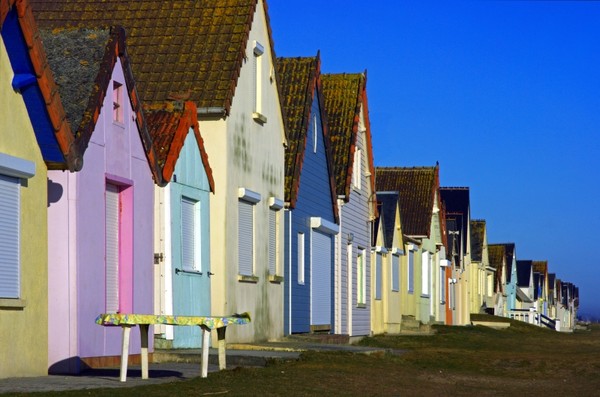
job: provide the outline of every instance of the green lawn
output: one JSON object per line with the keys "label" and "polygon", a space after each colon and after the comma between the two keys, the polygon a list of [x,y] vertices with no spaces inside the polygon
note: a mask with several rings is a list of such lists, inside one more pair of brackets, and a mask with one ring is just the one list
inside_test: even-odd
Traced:
{"label": "green lawn", "polygon": [[437,332],[434,336],[380,336],[364,339],[361,345],[389,348],[390,353],[370,356],[339,353],[305,353],[300,361],[273,364],[264,368],[243,368],[210,374],[208,378],[147,387],[61,392],[60,395],[116,396],[125,395],[159,396],[204,395],[245,396],[305,396],[391,395],[414,396],[498,395],[503,396],[529,395],[538,396],[587,396],[600,395],[600,327],[594,326],[591,331],[569,334],[556,332],[512,321],[511,327],[502,331],[481,327],[456,327],[434,326]]}

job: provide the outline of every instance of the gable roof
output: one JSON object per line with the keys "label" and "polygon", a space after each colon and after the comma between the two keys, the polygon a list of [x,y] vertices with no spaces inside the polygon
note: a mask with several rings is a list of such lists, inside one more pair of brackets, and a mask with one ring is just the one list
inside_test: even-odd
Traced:
{"label": "gable roof", "polygon": [[492,260],[492,250],[495,250],[497,246],[501,246],[501,249],[505,257],[506,269],[506,283],[511,282],[512,278],[512,269],[513,259],[515,255],[515,243],[498,243],[496,244],[488,244],[488,251],[491,264]]}
{"label": "gable roof", "polygon": [[[396,214],[399,203],[399,196],[398,192],[377,192],[377,201],[380,205],[379,210],[379,218],[383,217],[383,224],[385,247],[388,248],[393,248],[393,239],[394,235]],[[402,222],[402,217],[400,217],[400,221]]]}
{"label": "gable roof", "polygon": [[496,269],[495,276],[494,292],[503,292],[502,277],[502,270],[506,259],[505,254],[505,246],[501,244],[494,244],[492,245],[488,245],[488,255],[490,266]]}
{"label": "gable roof", "polygon": [[145,117],[149,127],[149,133],[151,137],[157,157],[158,166],[163,180],[167,182],[171,180],[180,152],[184,145],[188,133],[192,128],[210,188],[210,191],[214,193],[214,179],[205,148],[203,139],[200,133],[197,117],[197,109],[194,103],[189,101],[184,103],[168,103],[161,105],[145,106]]}
{"label": "gable roof", "polygon": [[[53,27],[95,27],[117,25],[123,26],[128,32],[128,46],[133,72],[138,82],[138,91],[144,102],[151,104],[160,103],[173,99],[194,101],[202,114],[225,116],[229,114],[241,67],[246,58],[246,48],[258,0],[173,0],[169,1],[157,0],[33,0],[32,4],[40,26]],[[273,43],[266,4],[265,6],[266,19],[272,59],[275,60]]]}
{"label": "gable roof", "polygon": [[455,220],[455,230],[460,232],[456,238],[461,245],[463,254],[467,252],[467,235],[469,228],[468,222],[470,221],[470,192],[468,187],[440,187],[440,200],[444,203],[446,214],[446,220]]}
{"label": "gable roof", "polygon": [[136,124],[151,171],[157,184],[163,184],[151,138],[148,132],[141,105],[127,55],[124,30],[119,26],[108,29],[81,29],[55,30],[40,29],[46,52],[48,62],[54,74],[61,100],[65,108],[67,120],[75,136],[74,144],[78,153],[84,153],[95,129],[106,95],[112,92],[111,82],[113,71],[119,58],[124,74],[126,89],[131,106],[136,116]]}
{"label": "gable roof", "polygon": [[536,272],[541,273],[545,277],[548,273],[548,261],[544,260],[545,261],[532,261],[533,271]]}
{"label": "gable roof", "polygon": [[377,167],[375,172],[376,176],[376,188],[378,192],[399,192],[400,214],[402,221],[403,234],[415,237],[429,237],[430,233],[435,194],[439,186],[438,182],[439,166],[433,167],[414,167],[410,168],[394,167]]}
{"label": "gable roof", "polygon": [[279,78],[283,109],[287,122],[287,145],[285,153],[285,201],[294,209],[300,187],[300,178],[310,126],[312,103],[316,98],[319,105],[323,135],[323,142],[325,150],[328,176],[334,215],[338,222],[337,198],[335,190],[335,180],[333,172],[333,163],[326,112],[325,112],[320,71],[320,53],[313,57],[277,58],[276,67]]}
{"label": "gable roof", "polygon": [[14,74],[13,83],[13,88],[21,93],[31,121],[42,156],[49,169],[68,169],[72,171],[80,170],[83,165],[83,154],[78,152],[77,148],[73,143],[75,139],[70,127],[66,119],[65,113],[45,52],[36,22],[33,17],[28,1],[6,0],[0,0],[0,27],[2,35]]}
{"label": "gable roof", "polygon": [[532,260],[517,260],[517,285],[520,287],[529,287],[531,279],[532,271]]}
{"label": "gable roof", "polygon": [[482,262],[483,258],[483,250],[485,241],[486,221],[484,220],[472,220],[470,226],[470,233],[471,255],[471,259],[476,262]]}
{"label": "gable roof", "polygon": [[[349,201],[351,188],[353,165],[359,126],[361,108],[364,116],[367,157],[369,170],[374,170],[370,126],[366,88],[367,77],[365,73],[349,74],[322,74],[323,91],[327,113],[333,156],[333,164],[336,183],[336,191],[338,196],[344,196],[345,201]],[[370,177],[371,191],[375,193],[375,178],[372,171]]]}

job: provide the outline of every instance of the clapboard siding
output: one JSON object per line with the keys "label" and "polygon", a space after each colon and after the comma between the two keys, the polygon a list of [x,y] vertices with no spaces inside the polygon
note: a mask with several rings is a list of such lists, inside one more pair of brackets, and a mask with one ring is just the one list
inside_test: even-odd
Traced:
{"label": "clapboard siding", "polygon": [[[318,138],[317,152],[313,152],[314,144],[314,123],[310,121],[302,168],[298,196],[295,207],[292,211],[292,236],[286,238],[286,244],[292,243],[291,252],[292,269],[289,273],[289,250],[286,249],[286,283],[291,281],[292,295],[292,320],[291,333],[310,332],[310,286],[312,282],[311,265],[311,242],[310,217],[320,217],[330,222],[335,222],[334,209],[331,194],[330,180],[325,147],[323,143],[324,137],[321,126],[321,118],[317,96],[315,95],[311,109],[311,121],[314,114],[317,118]],[[305,233],[305,285],[299,285],[297,278],[298,273],[297,240],[298,233]],[[289,293],[286,287],[286,302],[285,306],[286,332],[290,332],[288,321],[289,315]],[[331,278],[333,281],[333,268],[334,264],[332,256],[331,265]],[[331,285],[331,294],[333,303],[333,285]],[[290,217],[286,216],[287,224]],[[289,231],[286,223],[286,233]]]}

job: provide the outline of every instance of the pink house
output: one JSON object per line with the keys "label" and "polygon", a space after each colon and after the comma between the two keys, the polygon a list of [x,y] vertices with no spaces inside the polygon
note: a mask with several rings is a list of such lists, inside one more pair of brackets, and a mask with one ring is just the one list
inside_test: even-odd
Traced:
{"label": "pink house", "polygon": [[[79,373],[88,366],[117,364],[121,349],[121,328],[100,327],[93,322],[99,313],[122,312],[153,313],[153,224],[154,182],[164,185],[138,99],[124,44],[124,31],[120,28],[107,29],[86,29],[62,31],[40,30],[48,61],[53,73],[78,151],[83,154],[83,166],[80,172],[48,171],[49,297],[49,373]],[[130,354],[139,354],[139,333],[133,332]]]}

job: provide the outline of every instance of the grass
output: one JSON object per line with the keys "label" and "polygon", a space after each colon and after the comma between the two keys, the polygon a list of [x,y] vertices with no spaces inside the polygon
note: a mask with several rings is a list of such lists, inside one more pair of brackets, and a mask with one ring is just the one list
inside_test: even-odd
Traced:
{"label": "grass", "polygon": [[100,389],[59,393],[68,396],[82,395],[99,396],[142,395],[146,397],[169,395],[280,396],[309,396],[318,395],[337,396],[360,395],[444,396],[491,395],[507,396],[525,394],[532,396],[561,395],[591,396],[600,394],[600,326],[594,325],[591,331],[570,334],[560,333],[513,321],[510,328],[503,330],[496,330],[479,326],[473,327],[434,326],[437,332],[434,336],[377,336],[361,340],[361,345],[388,348],[390,353],[378,355],[356,355],[338,352],[322,353],[311,352],[303,354],[300,361],[273,364],[263,368],[242,368],[210,374],[208,378],[152,386],[123,389]]}

